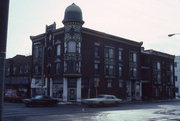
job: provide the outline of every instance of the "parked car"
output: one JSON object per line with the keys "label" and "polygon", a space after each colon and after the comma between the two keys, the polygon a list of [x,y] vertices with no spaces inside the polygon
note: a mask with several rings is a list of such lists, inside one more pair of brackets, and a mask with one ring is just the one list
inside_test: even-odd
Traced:
{"label": "parked car", "polygon": [[26,98],[26,96],[22,93],[17,93],[17,91],[15,90],[10,90],[6,92],[4,97],[4,101],[11,102],[19,103],[23,101],[21,100]]}
{"label": "parked car", "polygon": [[24,99],[23,102],[26,106],[50,106],[57,105],[59,101],[59,100],[53,98],[49,96],[42,95],[38,95],[34,97],[29,99]]}
{"label": "parked car", "polygon": [[122,103],[122,99],[118,99],[116,96],[112,95],[100,95],[96,98],[83,99],[82,101],[82,104],[89,106],[103,106],[114,105],[118,105],[121,101]]}

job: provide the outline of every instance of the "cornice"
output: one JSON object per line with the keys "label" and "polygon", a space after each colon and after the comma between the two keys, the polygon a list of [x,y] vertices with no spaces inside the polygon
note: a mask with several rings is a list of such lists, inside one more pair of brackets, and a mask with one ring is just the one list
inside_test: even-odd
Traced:
{"label": "cornice", "polygon": [[84,28],[82,28],[82,33],[83,33],[95,36],[106,39],[113,40],[114,41],[119,42],[133,46],[140,47],[142,46],[143,42],[138,42],[131,40],[130,40],[123,38],[112,35],[105,33],[97,31],[87,28],[82,27]]}

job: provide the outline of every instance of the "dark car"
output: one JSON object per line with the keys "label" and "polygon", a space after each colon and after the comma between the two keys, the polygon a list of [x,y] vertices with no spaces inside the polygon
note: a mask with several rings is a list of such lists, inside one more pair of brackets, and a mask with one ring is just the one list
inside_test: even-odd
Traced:
{"label": "dark car", "polygon": [[49,96],[42,95],[38,95],[34,97],[29,99],[23,99],[23,103],[27,106],[51,106],[59,104],[57,103],[60,101]]}

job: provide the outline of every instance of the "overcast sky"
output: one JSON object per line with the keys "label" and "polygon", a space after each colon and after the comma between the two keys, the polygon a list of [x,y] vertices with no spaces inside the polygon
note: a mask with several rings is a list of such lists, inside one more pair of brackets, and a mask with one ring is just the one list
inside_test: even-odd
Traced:
{"label": "overcast sky", "polygon": [[172,37],[168,37],[168,34],[175,33],[180,33],[180,0],[10,0],[9,19],[8,33],[7,48],[7,58],[12,57],[18,54],[31,55],[31,50],[32,44],[29,35],[37,35],[45,32],[45,26],[56,22],[57,28],[63,27],[62,21],[64,17],[64,12],[67,6],[68,6],[74,2],[77,5],[82,9],[83,19],[86,23],[82,26],[92,29],[110,34],[129,39],[140,42],[143,41],[143,46],[147,49],[152,49],[167,53],[174,55],[180,55],[180,34]]}

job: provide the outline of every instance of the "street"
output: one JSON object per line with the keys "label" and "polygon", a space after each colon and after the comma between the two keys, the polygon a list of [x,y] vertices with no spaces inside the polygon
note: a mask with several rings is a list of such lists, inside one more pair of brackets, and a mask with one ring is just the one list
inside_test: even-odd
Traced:
{"label": "street", "polygon": [[166,102],[145,102],[133,104],[120,104],[119,106],[115,107],[107,107],[91,108],[80,105],[59,105],[55,107],[25,107],[23,104],[5,103],[4,110],[4,121],[172,121],[179,121],[180,119],[180,101],[170,101]]}

